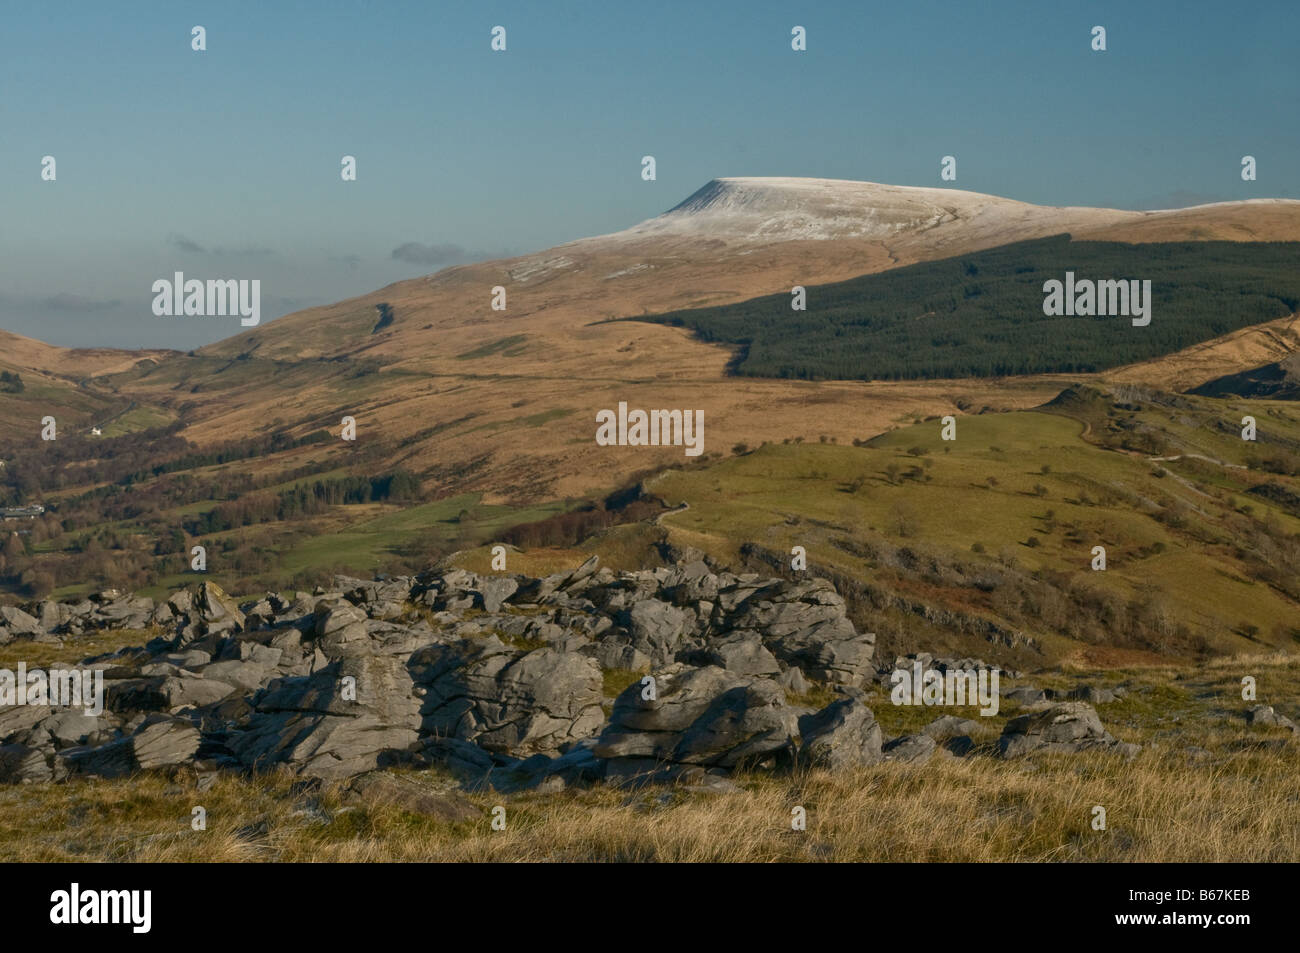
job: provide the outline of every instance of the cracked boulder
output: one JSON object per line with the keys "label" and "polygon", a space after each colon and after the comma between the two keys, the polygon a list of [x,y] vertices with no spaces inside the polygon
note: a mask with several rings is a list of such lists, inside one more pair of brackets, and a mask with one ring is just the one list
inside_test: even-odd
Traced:
{"label": "cracked boulder", "polygon": [[856,691],[847,697],[834,701],[818,712],[802,717],[798,723],[801,736],[800,761],[811,766],[834,769],[878,762],[882,756],[882,733],[872,711],[868,708],[860,691]]}
{"label": "cracked boulder", "polygon": [[551,648],[521,650],[503,643],[495,634],[484,638],[470,638],[451,645],[431,645],[417,652],[411,663],[425,691],[422,732],[471,741],[488,751],[524,755],[550,751],[597,733],[604,722],[602,676],[599,663],[588,655]]}
{"label": "cracked boulder", "polygon": [[59,758],[69,775],[92,775],[110,778],[126,776],[141,771],[192,762],[198,752],[201,740],[200,730],[187,720],[156,713],[144,719],[132,734],[100,746],[72,748],[59,752]]}
{"label": "cracked boulder", "polygon": [[798,665],[808,677],[833,684],[859,686],[873,673],[874,634],[860,634],[846,615],[843,600],[827,580],[815,579],[795,582],[781,581],[753,590],[727,620],[731,630],[751,630],[757,633],[768,650],[778,659],[788,665]]}
{"label": "cracked boulder", "polygon": [[404,658],[390,655],[350,655],[307,676],[279,679],[255,697],[247,728],[229,738],[227,746],[245,766],[257,768],[283,762],[306,776],[333,779],[350,777],[403,758],[419,741],[421,701]]}
{"label": "cracked boulder", "polygon": [[655,675],[655,698],[648,699],[640,682],[627,687],[616,700],[609,725],[592,750],[599,758],[631,759],[732,769],[744,765],[793,761],[801,716],[808,710],[786,705],[784,690],[774,680],[747,678],[714,666],[691,668],[679,665]]}

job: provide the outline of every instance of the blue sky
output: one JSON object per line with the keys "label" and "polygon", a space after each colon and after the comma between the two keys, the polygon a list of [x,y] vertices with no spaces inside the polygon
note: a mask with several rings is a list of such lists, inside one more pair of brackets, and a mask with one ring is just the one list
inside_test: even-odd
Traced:
{"label": "blue sky", "polygon": [[[181,270],[189,277],[261,278],[264,318],[359,294],[460,261],[518,253],[625,227],[666,210],[713,177],[732,175],[821,176],[939,187],[940,156],[958,157],[957,187],[1039,203],[1151,208],[1248,197],[1300,197],[1300,70],[1293,51],[1300,24],[1300,3],[1148,2],[689,2],[138,2],[5,4],[0,54],[0,327],[65,345],[189,348],[240,331],[237,318],[157,318],[150,311],[152,281]],[[207,52],[190,50],[190,29],[198,23],[207,29]],[[1240,157],[1258,158],[1258,182],[1240,180]],[[358,181],[340,181],[342,155],[357,156]],[[640,157],[657,157],[657,182],[640,180]],[[508,51],[490,51],[490,29],[506,26]],[[1091,52],[1090,29],[1106,26],[1108,51]],[[790,29],[807,28],[808,52],[790,50]],[[39,178],[44,154],[57,158],[57,182]]]}

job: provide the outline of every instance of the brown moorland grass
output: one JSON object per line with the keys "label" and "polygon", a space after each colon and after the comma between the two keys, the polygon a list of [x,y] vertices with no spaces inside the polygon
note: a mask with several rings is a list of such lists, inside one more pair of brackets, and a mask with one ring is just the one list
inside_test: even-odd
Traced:
{"label": "brown moorland grass", "polygon": [[[1292,784],[1300,762],[1294,744],[1280,751],[1248,749],[1222,761],[1199,762],[1176,750],[1147,750],[1130,762],[1108,754],[1059,755],[1009,763],[989,758],[939,758],[924,766],[888,763],[850,771],[744,778],[742,791],[714,795],[655,788],[635,792],[606,788],[546,795],[472,795],[484,812],[481,820],[448,824],[388,805],[344,807],[336,791],[302,792],[289,776],[222,777],[203,793],[155,774],[117,782],[90,781],[0,790],[0,858],[5,860],[208,861],[609,861],[632,862],[918,861],[1293,862],[1300,857],[1300,800]],[[506,831],[493,831],[490,811],[498,804],[506,808]],[[191,830],[192,806],[207,810],[207,831]],[[792,809],[807,809],[807,830],[792,830]],[[1106,808],[1106,830],[1091,827],[1097,805]]]}

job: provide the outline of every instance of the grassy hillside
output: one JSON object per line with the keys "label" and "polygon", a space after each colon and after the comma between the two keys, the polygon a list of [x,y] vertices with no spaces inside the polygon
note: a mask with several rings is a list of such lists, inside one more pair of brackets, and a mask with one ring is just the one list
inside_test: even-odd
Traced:
{"label": "grassy hillside", "polygon": [[[744,376],[859,380],[979,377],[1041,373],[1093,372],[1164,355],[1203,341],[1295,312],[1300,303],[1300,243],[1185,242],[1132,245],[1115,242],[1074,242],[1066,235],[1017,243],[944,260],[912,265],[833,284],[807,287],[807,310],[794,312],[789,291],[727,306],[680,311],[632,319],[689,327],[703,340],[737,347],[733,369]],[[1132,279],[1152,281],[1151,323],[1137,328],[1122,316],[1045,316],[1043,284],[1050,279],[1061,281],[1072,270],[1077,280]]]}
{"label": "grassy hillside", "polygon": [[[653,565],[659,539],[697,547],[732,565],[788,572],[791,546],[805,546],[812,570],[829,576],[848,595],[858,624],[877,633],[884,653],[925,648],[974,654],[1024,667],[1075,656],[1101,664],[1162,656],[1195,656],[1294,647],[1300,636],[1300,410],[1288,402],[1178,396],[1121,384],[1106,390],[1074,386],[1036,411],[959,415],[956,441],[943,441],[939,418],[916,419],[870,441],[767,443],[647,476],[643,496],[488,505],[479,493],[447,493],[426,475],[386,468],[398,447],[381,444],[349,446],[319,431],[297,439],[280,433],[200,453],[164,428],[83,444],[64,440],[14,457],[0,485],[18,503],[24,481],[40,478],[49,513],[18,525],[0,552],[0,583],[11,598],[68,597],[110,584],[158,594],[190,582],[189,547],[206,546],[209,576],[236,593],[315,584],[333,572],[416,571],[459,549],[472,568],[486,568],[483,546],[500,541],[520,548],[511,569],[553,561],[558,553],[598,552],[612,565]],[[1257,440],[1241,440],[1241,419],[1249,413],[1257,420]],[[1091,569],[1095,546],[1106,548],[1106,570]],[[657,498],[688,508],[667,514]]]}
{"label": "grassy hillside", "polygon": [[[1039,411],[957,417],[956,441],[942,441],[940,420],[919,421],[858,446],[801,443],[769,444],[708,467],[670,472],[652,483],[655,494],[690,507],[661,518],[675,539],[734,562],[762,563],[789,572],[791,547],[805,546],[809,562],[852,592],[858,622],[877,631],[885,651],[935,647],[1016,660],[1023,665],[1078,655],[1095,660],[1234,652],[1273,647],[1295,650],[1300,634],[1300,413],[1285,402],[1195,400],[1127,387],[1112,394],[1075,388]],[[1259,420],[1256,442],[1241,441],[1239,420],[1248,412]],[[1094,545],[1106,550],[1106,570],[1092,570]]]}

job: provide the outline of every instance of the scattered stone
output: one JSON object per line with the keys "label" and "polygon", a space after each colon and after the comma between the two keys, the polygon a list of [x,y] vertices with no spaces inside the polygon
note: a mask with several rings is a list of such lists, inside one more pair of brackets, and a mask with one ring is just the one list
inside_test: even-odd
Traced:
{"label": "scattered stone", "polygon": [[1246,711],[1245,716],[1248,725],[1257,726],[1285,728],[1297,732],[1297,725],[1287,717],[1276,712],[1272,706],[1256,705]]}
{"label": "scattered stone", "polygon": [[1095,710],[1085,702],[1062,702],[1012,719],[1007,723],[999,740],[999,752],[1004,757],[1017,757],[1033,751],[1056,751],[1073,753],[1096,748],[1113,750],[1126,756],[1133,756],[1141,746],[1120,742],[1105,730]]}
{"label": "scattered stone", "polygon": [[975,747],[975,742],[969,736],[963,735],[950,738],[942,742],[941,747],[956,757],[964,757],[972,752]]}
{"label": "scattered stone", "polygon": [[1118,694],[1114,690],[1089,686],[1082,686],[1071,690],[1066,696],[1067,700],[1087,702],[1094,705],[1113,702],[1119,699],[1122,693]]}
{"label": "scattered stone", "polygon": [[964,719],[951,715],[945,715],[932,722],[923,729],[923,733],[938,742],[966,735],[971,735],[977,733],[979,729],[978,723],[970,719]]}
{"label": "scattered stone", "polygon": [[1029,686],[1005,690],[1001,695],[1007,700],[1025,706],[1040,704],[1049,701],[1053,695],[1050,691],[1037,689]]}
{"label": "scattered stone", "polygon": [[897,738],[885,745],[883,749],[883,758],[887,761],[925,764],[933,755],[937,746],[935,739],[927,734],[916,734]]}

